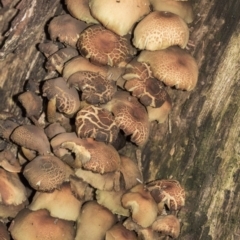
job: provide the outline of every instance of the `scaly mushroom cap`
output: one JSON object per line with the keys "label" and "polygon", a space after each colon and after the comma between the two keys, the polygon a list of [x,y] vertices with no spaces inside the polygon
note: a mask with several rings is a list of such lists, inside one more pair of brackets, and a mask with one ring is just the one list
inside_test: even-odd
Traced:
{"label": "scaly mushroom cap", "polygon": [[127,229],[120,223],[118,223],[115,225],[110,229],[106,232],[106,235],[105,240],[137,240],[137,237],[135,233],[134,232]]}
{"label": "scaly mushroom cap", "polygon": [[60,187],[61,184],[65,181],[66,181],[69,176],[70,171],[67,165],[63,163],[60,159],[54,156],[48,155],[46,156],[39,156],[34,159],[26,165],[24,169],[23,174],[33,188],[40,191],[44,191],[49,192]]}
{"label": "scaly mushroom cap", "polygon": [[196,62],[194,58],[189,54],[183,50],[178,47],[170,47],[164,50],[152,51],[154,52],[148,51],[142,51],[138,59],[139,62],[145,62],[149,64],[152,70],[154,76],[158,79],[162,81],[169,86],[174,86],[178,89],[186,90],[189,91],[193,89],[196,85],[198,77],[198,67]]}
{"label": "scaly mushroom cap", "polygon": [[110,211],[104,207],[100,205],[95,201],[90,201],[86,203],[85,203],[82,208],[77,221],[77,230],[76,239],[97,240],[104,239],[107,230],[109,230],[117,221],[117,219],[115,215]]}
{"label": "scaly mushroom cap", "polygon": [[84,169],[103,174],[104,173],[113,172],[118,170],[120,166],[120,157],[118,153],[115,149],[114,147],[109,144],[106,144],[102,142],[98,142],[92,139],[93,138],[82,139],[78,138],[62,144],[62,147],[70,150],[75,153],[77,162],[78,161],[82,161],[82,166]]}
{"label": "scaly mushroom cap", "polygon": [[19,205],[27,201],[27,194],[26,189],[20,180],[17,174],[8,172],[0,167],[0,204],[3,205],[15,205],[13,206]]}
{"label": "scaly mushroom cap", "polygon": [[132,96],[127,92],[121,91],[117,91],[113,97],[111,101],[106,104],[101,106],[108,110],[113,112],[118,127],[123,130],[126,135],[131,135],[131,141],[142,147],[147,142],[149,134],[149,128],[150,128],[146,109],[140,104],[136,98]]}
{"label": "scaly mushroom cap", "polygon": [[28,207],[30,210],[35,211],[41,209],[46,209],[50,212],[50,216],[71,221],[76,221],[80,211],[80,209],[83,203],[83,201],[79,201],[73,194],[71,190],[70,185],[69,183],[63,183],[63,184],[59,190],[57,190],[57,189],[50,193],[38,192],[36,192],[31,203]]}
{"label": "scaly mushroom cap", "polygon": [[164,235],[169,236],[172,238],[176,238],[179,236],[180,232],[180,223],[178,219],[173,215],[167,215],[163,216],[159,216],[156,220],[152,225],[152,229],[155,231],[159,232]]}
{"label": "scaly mushroom cap", "polygon": [[188,42],[189,36],[189,30],[187,24],[180,17],[175,14],[168,12],[161,12],[155,11],[146,16],[143,20],[140,21],[134,30],[133,45],[138,48],[143,50],[144,49],[153,51],[167,48],[173,45],[178,45],[182,48],[185,48]]}
{"label": "scaly mushroom cap", "polygon": [[22,147],[32,150],[36,151],[41,155],[45,155],[50,153],[50,145],[47,137],[45,134],[43,129],[34,125],[23,125],[14,129],[14,130],[10,137],[12,141]]}
{"label": "scaly mushroom cap", "polygon": [[75,121],[76,130],[78,137],[83,138],[93,138],[97,141],[108,142],[112,143],[113,142],[117,139],[118,135],[119,129],[115,123],[113,115],[108,110],[98,107],[93,106],[89,106],[82,109],[78,112],[76,116]]}
{"label": "scaly mushroom cap", "polygon": [[122,203],[123,207],[130,209],[132,214],[131,216],[134,222],[135,222],[139,225],[145,228],[149,227],[154,222],[157,217],[158,210],[156,202],[155,202],[150,193],[144,186],[143,184],[138,184],[129,191],[123,195],[122,199]]}
{"label": "scaly mushroom cap", "polygon": [[64,239],[65,240],[74,240],[75,233],[74,226],[74,222],[56,218],[50,216],[48,211],[46,209],[42,209],[37,211],[32,211],[26,208],[19,212],[15,219],[11,223],[9,230],[14,240],[41,240],[45,239],[54,240]]}
{"label": "scaly mushroom cap", "polygon": [[132,47],[126,38],[117,35],[109,30],[105,29],[102,25],[94,25],[89,27],[81,33],[78,41],[77,46],[82,56],[83,56],[91,60],[90,61],[94,63],[112,66],[125,66],[127,62],[129,62],[132,57],[135,53]]}
{"label": "scaly mushroom cap", "polygon": [[116,82],[112,80],[109,80],[105,77],[98,73],[87,71],[80,71],[73,74],[68,78],[68,82],[69,84],[82,92],[81,100],[91,104],[102,104],[107,102],[111,99],[113,95],[117,90]]}
{"label": "scaly mushroom cap", "polygon": [[156,181],[149,182],[146,186],[147,188],[150,192],[157,204],[163,203],[167,205],[168,209],[173,211],[180,210],[185,204],[185,191],[181,186],[179,182],[175,180],[154,180]]}
{"label": "scaly mushroom cap", "polygon": [[9,172],[20,172],[21,170],[21,165],[20,165],[18,160],[11,151],[6,149],[1,152],[0,153],[0,166]]}
{"label": "scaly mushroom cap", "polygon": [[79,97],[77,90],[73,87],[69,88],[66,82],[63,78],[59,77],[61,78],[57,78],[45,81],[43,87],[43,95],[47,97],[48,99],[49,100],[56,99],[56,106],[59,112],[63,113],[70,116],[75,113],[76,113],[80,106],[80,102]]}
{"label": "scaly mushroom cap", "polygon": [[63,71],[64,64],[73,58],[79,55],[77,50],[75,48],[71,47],[67,47],[59,50],[48,57],[48,61],[46,62],[45,67],[48,71],[55,71],[55,69],[58,73],[62,74],[62,69]]}
{"label": "scaly mushroom cap", "polygon": [[186,23],[191,23],[193,20],[193,11],[191,3],[188,1],[184,1],[166,0],[149,0],[152,6],[154,11],[159,11],[170,12],[175,14],[182,18]]}
{"label": "scaly mushroom cap", "polygon": [[73,47],[76,47],[76,44],[79,38],[80,33],[87,27],[87,24],[72,17],[68,14],[63,14],[65,15],[60,15],[52,19],[48,27],[48,32],[50,35],[51,40],[55,41],[58,40],[63,43],[67,44]]}
{"label": "scaly mushroom cap", "polygon": [[90,12],[89,4],[89,0],[65,0],[65,4],[67,5],[67,8],[71,15],[74,17],[87,23],[98,23],[98,21],[92,17],[91,13]]}
{"label": "scaly mushroom cap", "polygon": [[142,17],[150,12],[150,5],[148,0],[135,0],[131,1],[123,0],[119,1],[99,0],[89,0],[89,4],[92,15],[107,28],[121,36],[128,34],[132,29],[135,23],[141,19]]}

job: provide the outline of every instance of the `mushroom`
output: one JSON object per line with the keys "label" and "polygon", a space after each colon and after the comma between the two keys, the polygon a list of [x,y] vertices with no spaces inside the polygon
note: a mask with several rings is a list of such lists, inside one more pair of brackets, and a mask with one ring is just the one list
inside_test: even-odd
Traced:
{"label": "mushroom", "polygon": [[55,123],[50,124],[44,129],[45,133],[50,140],[54,137],[59,134],[64,133],[66,132],[65,128],[62,126],[61,125],[59,122],[55,122]]}
{"label": "mushroom", "polygon": [[38,44],[38,47],[39,51],[43,53],[46,58],[47,58],[51,55],[58,51],[59,49],[64,47],[64,45],[62,43],[50,41],[48,41]]}
{"label": "mushroom", "polygon": [[82,92],[81,100],[85,101],[90,104],[102,104],[108,102],[112,97],[117,90],[116,81],[110,80],[103,76],[99,73],[87,71],[80,71],[73,74],[68,78],[68,82],[69,84]]}
{"label": "mushroom", "polygon": [[126,38],[119,36],[107,29],[100,25],[93,25],[84,30],[80,35],[77,45],[81,55],[89,59],[93,63],[112,66],[125,66],[127,62],[129,62],[135,53],[135,49],[131,45]]}
{"label": "mushroom", "polygon": [[154,11],[159,11],[170,12],[175,14],[179,16],[187,23],[191,23],[193,20],[193,11],[191,3],[189,1],[185,1],[167,0],[149,0],[152,6]]}
{"label": "mushroom", "polygon": [[153,51],[156,50],[165,49],[169,47],[174,45],[178,45],[182,48],[185,48],[188,42],[189,38],[189,30],[187,24],[180,17],[173,13],[167,12],[161,12],[155,11],[152,12],[139,22],[134,30],[133,45],[138,48],[143,50],[144,49]]}
{"label": "mushroom", "polygon": [[98,23],[98,21],[94,18],[92,16],[90,12],[89,4],[89,0],[65,0],[65,4],[67,5],[67,8],[71,15],[74,17],[87,23]]}
{"label": "mushroom", "polygon": [[64,14],[53,18],[48,26],[48,32],[50,36],[51,40],[55,41],[58,40],[63,43],[67,44],[73,47],[76,47],[76,44],[79,38],[79,34],[87,27],[87,24],[72,17],[68,14]]}
{"label": "mushroom", "polygon": [[0,134],[1,138],[2,138],[7,141],[9,142],[10,140],[10,135],[12,134],[13,130],[19,126],[19,124],[13,120],[9,119],[5,119],[5,120],[0,119]]}
{"label": "mushroom", "polygon": [[136,234],[134,232],[127,229],[120,223],[118,223],[115,225],[110,229],[106,232],[106,235],[105,240],[137,240]]}
{"label": "mushroom", "polygon": [[50,216],[48,210],[44,209],[33,211],[26,208],[19,212],[15,218],[11,223],[9,230],[13,239],[16,240],[41,240],[46,239],[57,240],[61,239],[68,240],[74,240],[75,232],[74,226],[74,222],[56,218]]}
{"label": "mushroom", "polygon": [[108,110],[98,107],[93,106],[89,106],[82,109],[78,112],[76,116],[75,121],[76,130],[78,137],[83,138],[94,138],[95,140],[110,143],[115,142],[118,136],[119,129],[115,123],[113,115]]}
{"label": "mushroom", "polygon": [[20,165],[18,160],[11,151],[6,149],[1,152],[0,153],[0,166],[9,172],[20,172],[21,170],[21,165]]}
{"label": "mushroom", "polygon": [[6,226],[4,223],[0,222],[0,239],[3,240],[10,240],[10,236]]}
{"label": "mushroom", "polygon": [[150,193],[145,187],[143,184],[138,184],[123,195],[122,200],[122,204],[124,208],[130,209],[131,213],[131,217],[135,223],[136,223],[144,228],[150,227],[157,217],[158,209],[157,210],[157,205]]}
{"label": "mushroom", "polygon": [[178,47],[174,46],[163,50],[153,51],[142,51],[139,56],[138,59],[139,62],[145,62],[149,64],[153,73],[153,76],[162,81],[169,86],[174,86],[178,89],[186,90],[189,91],[193,89],[196,85],[198,77],[198,67],[195,59],[189,54],[183,50]]}
{"label": "mushroom", "polygon": [[100,240],[104,239],[107,230],[108,230],[115,224],[117,220],[116,216],[113,215],[113,213],[104,207],[100,205],[95,201],[89,201],[82,206],[81,212],[77,221],[77,231],[76,235],[75,240],[81,240],[85,239],[90,240]]}
{"label": "mushroom", "polygon": [[158,205],[161,206],[161,202],[162,203],[166,204],[169,210],[172,211],[176,211],[181,209],[185,204],[185,190],[183,189],[178,181],[169,179],[165,179],[161,180],[155,180],[146,184],[146,186],[149,191]]}
{"label": "mushroom", "polygon": [[49,192],[59,188],[64,181],[68,181],[69,179],[69,175],[73,173],[73,172],[68,165],[64,164],[60,159],[54,156],[48,155],[46,156],[39,156],[35,158],[29,163],[25,166],[23,173],[24,176],[28,181],[32,188],[41,191]]}
{"label": "mushroom", "polygon": [[121,91],[117,91],[113,97],[112,100],[101,106],[104,108],[112,112],[113,112],[116,122],[118,127],[123,130],[126,135],[131,135],[131,141],[137,144],[138,146],[143,147],[147,141],[149,136],[149,132],[150,124],[149,126],[148,115],[146,109],[138,102],[137,98],[133,97],[127,92]]}
{"label": "mushroom", "polygon": [[57,107],[58,111],[70,117],[77,112],[80,106],[80,102],[79,97],[77,90],[73,87],[69,88],[67,84],[63,78],[59,77],[60,78],[57,78],[45,81],[43,87],[43,96],[45,96],[49,99],[47,113],[48,121],[51,122],[55,122],[56,118],[56,109]]}
{"label": "mushroom", "polygon": [[128,34],[132,29],[135,23],[141,19],[142,17],[150,12],[150,5],[148,0],[142,0],[124,1],[116,0],[118,1],[102,0],[90,0],[89,3],[90,10],[92,15],[107,28],[121,36]]}

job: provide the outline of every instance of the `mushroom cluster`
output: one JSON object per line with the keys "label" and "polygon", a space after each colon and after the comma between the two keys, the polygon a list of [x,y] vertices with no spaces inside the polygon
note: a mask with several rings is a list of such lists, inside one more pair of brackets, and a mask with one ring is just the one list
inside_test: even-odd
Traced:
{"label": "mushroom cluster", "polygon": [[[6,239],[10,238],[9,231],[13,240],[58,239],[71,240],[75,239],[102,240],[135,239],[156,240],[166,236],[177,238],[180,233],[180,222],[176,215],[185,203],[185,191],[177,180],[167,179],[144,182],[141,170],[137,163],[128,157],[122,155],[118,152],[129,140],[141,149],[147,144],[151,130],[151,122],[164,123],[172,107],[171,99],[167,92],[168,87],[189,91],[195,87],[198,79],[198,68],[195,60],[186,50],[189,38],[188,24],[193,21],[192,7],[188,1],[166,0],[118,0],[114,1],[104,0],[64,0],[69,12],[52,19],[47,27],[50,40],[39,44],[39,49],[46,57],[45,69],[54,74],[54,78],[45,79],[37,85],[29,81],[25,92],[19,94],[18,99],[25,111],[29,124],[18,123],[13,117],[0,120],[0,136],[9,144],[17,147],[17,151],[13,152],[6,150],[0,153],[0,218],[3,223],[0,227],[6,232]],[[5,224],[10,225],[7,232]]]}

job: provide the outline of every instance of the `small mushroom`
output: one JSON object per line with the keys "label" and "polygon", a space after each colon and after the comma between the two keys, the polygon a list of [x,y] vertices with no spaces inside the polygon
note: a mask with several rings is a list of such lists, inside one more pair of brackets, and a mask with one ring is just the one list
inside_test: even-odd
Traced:
{"label": "small mushroom", "polygon": [[133,45],[138,48],[143,50],[144,49],[153,51],[156,50],[165,49],[169,47],[174,45],[178,45],[182,48],[185,48],[188,42],[189,38],[189,30],[187,24],[180,17],[173,13],[167,12],[163,12],[153,11],[142,20],[137,25],[134,31]]}
{"label": "small mushroom", "polygon": [[84,240],[82,239],[91,240],[100,240],[104,239],[107,230],[108,230],[116,223],[117,219],[115,215],[110,211],[104,207],[100,205],[95,201],[89,201],[82,206],[81,212],[77,221],[77,231],[76,235],[75,240]]}
{"label": "small mushroom", "polygon": [[50,35],[51,40],[55,41],[58,40],[63,43],[67,44],[73,47],[76,47],[76,44],[79,38],[79,34],[87,27],[87,24],[72,17],[68,14],[63,14],[65,15],[60,15],[52,19],[48,27],[48,32]]}
{"label": "small mushroom", "polygon": [[40,52],[42,52],[45,56],[47,58],[51,55],[58,51],[60,49],[64,47],[64,45],[62,43],[50,41],[48,41],[38,44],[38,48]]}
{"label": "small mushroom", "polygon": [[89,0],[89,4],[92,16],[100,22],[107,28],[121,36],[128,34],[132,29],[135,23],[141,19],[142,17],[150,12],[150,5],[148,0],[142,0],[124,1],[96,0]]}
{"label": "small mushroom", "polygon": [[112,66],[125,66],[127,62],[129,62],[135,53],[135,51],[126,38],[119,36],[111,31],[106,29],[100,25],[93,25],[84,30],[80,35],[77,45],[81,55],[89,59],[93,63]]}
{"label": "small mushroom", "polygon": [[198,67],[195,59],[189,54],[183,50],[178,47],[174,46],[163,50],[153,51],[142,51],[139,56],[138,59],[139,62],[145,62],[149,64],[153,73],[153,76],[162,81],[169,86],[174,86],[179,89],[190,91],[195,87],[197,82],[198,76]]}
{"label": "small mushroom", "polygon": [[18,160],[10,150],[5,150],[1,152],[0,153],[0,166],[9,172],[20,172],[21,170],[21,165],[20,165]]}
{"label": "small mushroom", "polygon": [[0,134],[1,138],[2,138],[7,141],[11,141],[10,138],[11,133],[12,135],[13,130],[19,126],[19,124],[13,120],[9,119],[4,119],[6,120],[0,119]]}
{"label": "small mushroom", "polygon": [[44,129],[45,133],[50,140],[54,137],[59,134],[64,133],[66,132],[65,128],[62,126],[61,125],[59,122],[55,122],[55,123],[50,124]]}
{"label": "small mushroom", "polygon": [[21,210],[12,222],[9,228],[11,235],[14,240],[41,240],[46,239],[57,240],[61,239],[68,240],[74,240],[75,232],[74,226],[74,222],[56,218],[50,216],[48,211],[45,209],[34,211],[30,210],[26,208]]}
{"label": "small mushroom", "polygon": [[106,235],[105,240],[137,240],[137,237],[135,233],[134,232],[127,229],[120,223],[118,223],[115,225],[110,229],[106,232]]}
{"label": "small mushroom", "polygon": [[115,123],[113,115],[108,110],[98,107],[93,106],[89,106],[80,110],[77,114],[75,120],[76,130],[78,137],[83,138],[92,138],[96,140],[96,141],[100,141],[110,143],[115,142],[118,136],[119,129]]}
{"label": "small mushroom", "polygon": [[81,99],[81,100],[85,101],[90,104],[102,104],[108,102],[112,97],[117,90],[116,81],[110,80],[104,77],[99,73],[92,72],[88,71],[80,71],[73,74],[68,78],[68,82],[69,84],[82,92]]}

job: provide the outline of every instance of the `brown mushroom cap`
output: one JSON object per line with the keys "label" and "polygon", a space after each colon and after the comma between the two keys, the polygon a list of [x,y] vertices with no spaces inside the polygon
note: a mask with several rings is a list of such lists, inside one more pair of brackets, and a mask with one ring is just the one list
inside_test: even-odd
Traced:
{"label": "brown mushroom cap", "polygon": [[49,40],[48,41],[40,43],[39,45],[38,43],[38,47],[39,51],[43,53],[47,58],[51,55],[56,52],[61,48],[63,47],[63,44],[58,42],[54,42]]}
{"label": "brown mushroom cap", "polygon": [[93,138],[98,141],[107,142],[113,143],[117,138],[118,136],[119,129],[115,123],[113,115],[108,110],[98,107],[93,106],[89,106],[80,110],[77,114],[75,120],[76,129],[77,135],[81,138]]}
{"label": "brown mushroom cap", "polygon": [[152,6],[154,11],[161,11],[170,12],[175,14],[179,16],[187,23],[191,23],[193,20],[193,11],[191,3],[188,1],[184,1],[166,0],[149,0]]}
{"label": "brown mushroom cap", "polygon": [[23,125],[14,129],[13,133],[11,135],[11,140],[15,143],[19,145],[28,149],[36,151],[41,155],[45,155],[50,153],[50,145],[47,137],[45,134],[43,129],[39,127],[32,125]]}
{"label": "brown mushroom cap", "polygon": [[123,207],[130,209],[131,209],[132,214],[131,216],[134,222],[135,222],[139,225],[145,228],[149,227],[155,220],[157,216],[158,210],[156,202],[155,202],[150,193],[144,186],[143,184],[139,184],[134,187],[129,191],[123,195],[122,199],[122,203]]}
{"label": "brown mushroom cap", "polygon": [[9,230],[13,239],[22,240],[41,240],[45,239],[57,240],[61,239],[68,240],[74,240],[75,233],[74,226],[74,222],[56,218],[50,216],[48,211],[45,209],[38,210],[36,211],[32,211],[26,208],[19,212],[15,219],[11,223]]}
{"label": "brown mushroom cap", "polygon": [[50,35],[51,40],[56,41],[57,39],[61,42],[69,45],[76,48],[76,44],[79,38],[80,33],[87,27],[87,24],[72,17],[68,14],[63,14],[65,15],[60,15],[52,19],[48,27],[48,32]]}
{"label": "brown mushroom cap", "polygon": [[169,210],[173,210],[174,211],[178,210],[185,205],[185,190],[183,189],[178,181],[168,179],[170,180],[157,180],[147,183],[146,187],[149,191],[158,205],[160,203],[165,203],[167,206]]}
{"label": "brown mushroom cap", "polygon": [[61,147],[66,148],[74,152],[76,156],[77,161],[81,161],[82,162],[82,166],[84,169],[103,174],[104,173],[113,172],[118,170],[120,166],[120,157],[118,153],[115,149],[114,147],[109,144],[106,144],[102,142],[98,142],[90,138],[84,139],[82,139],[78,138],[68,142],[63,143]]}
{"label": "brown mushroom cap", "polygon": [[115,120],[119,128],[123,130],[126,135],[131,135],[131,141],[135,143],[139,146],[144,146],[148,139],[150,126],[149,125],[148,117],[146,109],[140,104],[136,98],[132,96],[127,92],[121,91],[117,91],[113,97],[111,101],[106,104],[101,106],[110,111],[112,111],[115,117]]}
{"label": "brown mushroom cap", "polygon": [[110,229],[106,232],[106,235],[105,240],[137,240],[136,234],[134,232],[127,229],[120,223],[118,223],[115,225]]}
{"label": "brown mushroom cap", "polygon": [[91,14],[100,22],[107,28],[111,30],[121,36],[128,34],[131,30],[134,24],[142,18],[142,17],[150,12],[150,5],[148,0],[144,0],[122,1],[96,0],[90,0],[89,3]]}
{"label": "brown mushroom cap", "polygon": [[156,50],[165,49],[173,45],[178,45],[182,48],[185,48],[188,42],[189,36],[189,30],[187,25],[180,17],[175,14],[168,12],[161,12],[155,11],[146,16],[143,20],[140,21],[134,30],[134,34],[133,43],[134,46],[140,49],[144,49],[153,51]]}
{"label": "brown mushroom cap", "polygon": [[18,160],[11,151],[6,149],[1,152],[0,153],[0,166],[9,172],[20,172],[21,170],[21,165],[20,165]]}
{"label": "brown mushroom cap", "polygon": [[59,134],[66,132],[65,128],[62,126],[61,125],[59,122],[54,122],[56,123],[49,124],[44,130],[44,131],[48,138],[48,139],[52,140],[51,139],[54,137]]}
{"label": "brown mushroom cap", "polygon": [[100,25],[93,25],[84,30],[80,35],[79,42],[78,40],[77,46],[82,56],[83,56],[91,60],[90,61],[94,63],[112,66],[125,66],[131,59],[135,52],[130,44],[126,38],[119,36],[111,31],[106,29]]}
{"label": "brown mushroom cap", "polygon": [[20,125],[14,121],[9,119],[5,119],[5,120],[0,119],[0,137],[4,139],[5,140],[10,141],[10,137],[14,129],[18,127]]}
{"label": "brown mushroom cap", "polygon": [[60,187],[62,183],[68,179],[71,172],[68,166],[62,162],[59,158],[58,158],[54,156],[49,155],[45,156],[38,156],[25,166],[23,173],[23,174],[33,188],[40,191],[44,191],[49,192]]}
{"label": "brown mushroom cap", "polygon": [[90,12],[89,4],[89,0],[65,0],[65,4],[67,5],[67,8],[71,15],[74,17],[87,23],[98,23],[98,21],[92,17],[91,13]]}
{"label": "brown mushroom cap", "polygon": [[112,97],[117,90],[116,82],[112,80],[110,80],[98,73],[87,71],[80,71],[73,74],[68,78],[68,82],[69,84],[82,92],[81,100],[85,101],[90,104],[102,104],[108,102]]}
{"label": "brown mushroom cap", "polygon": [[76,239],[96,240],[100,240],[104,239],[107,230],[108,230],[116,223],[117,219],[115,215],[110,211],[104,207],[100,205],[95,201],[89,201],[82,206],[81,212],[77,221],[77,230]]}
{"label": "brown mushroom cap", "polygon": [[186,90],[188,91],[192,90],[195,86],[197,82],[198,76],[198,67],[196,62],[194,58],[189,54],[183,50],[178,47],[170,47],[164,50],[152,51],[142,51],[138,59],[139,62],[145,62],[149,64],[152,70],[154,76],[158,79],[162,81],[169,86],[174,86],[178,89]]}
{"label": "brown mushroom cap", "polygon": [[166,215],[164,216],[158,216],[158,217],[154,222],[152,225],[152,229],[155,231],[159,232],[164,235],[170,236],[172,238],[176,238],[179,236],[180,232],[180,223],[178,219],[173,215]]}

